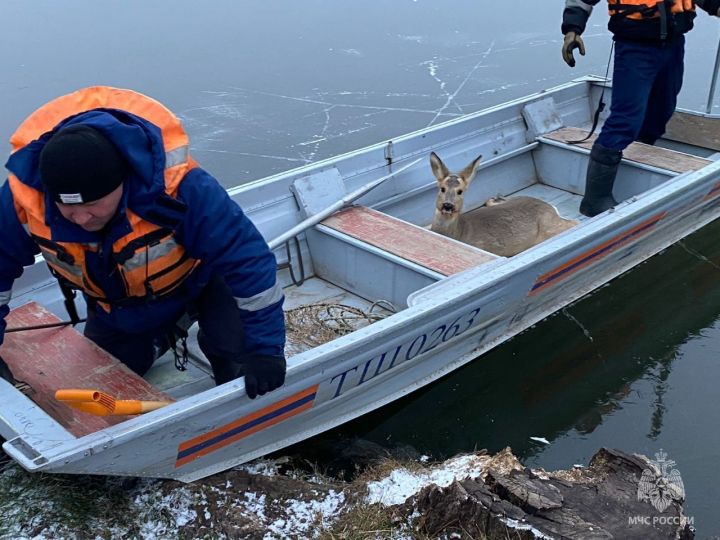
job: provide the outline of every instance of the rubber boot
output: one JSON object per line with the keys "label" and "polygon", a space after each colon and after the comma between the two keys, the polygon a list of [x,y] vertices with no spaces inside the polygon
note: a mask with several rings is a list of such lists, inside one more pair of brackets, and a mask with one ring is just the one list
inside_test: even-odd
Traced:
{"label": "rubber boot", "polygon": [[606,148],[596,143],[592,148],[587,172],[585,192],[580,207],[580,211],[584,216],[593,217],[617,205],[617,201],[612,197],[612,190],[623,152]]}

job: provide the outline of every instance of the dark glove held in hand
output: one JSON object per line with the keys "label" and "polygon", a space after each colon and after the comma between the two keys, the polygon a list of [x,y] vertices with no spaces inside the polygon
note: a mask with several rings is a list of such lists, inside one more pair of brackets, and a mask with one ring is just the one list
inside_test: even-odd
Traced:
{"label": "dark glove held in hand", "polygon": [[13,385],[17,383],[11,371],[5,361],[0,356],[0,378],[4,379]]}
{"label": "dark glove held in hand", "polygon": [[258,395],[262,395],[279,387],[285,382],[286,364],[285,358],[257,354],[249,356],[244,363],[245,367],[245,387],[248,397],[255,399]]}

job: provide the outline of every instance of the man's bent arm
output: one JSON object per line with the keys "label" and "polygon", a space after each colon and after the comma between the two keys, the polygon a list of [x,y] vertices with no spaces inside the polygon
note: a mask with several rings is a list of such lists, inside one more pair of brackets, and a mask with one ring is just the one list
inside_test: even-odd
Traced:
{"label": "man's bent arm", "polygon": [[585,31],[586,25],[593,8],[600,0],[566,0],[561,30],[564,35],[571,31],[581,35]]}
{"label": "man's bent arm", "polygon": [[0,188],[0,345],[3,341],[6,325],[5,318],[9,312],[9,305],[13,282],[22,274],[24,266],[28,266],[34,264],[34,255],[40,251],[20,222],[7,180]]}
{"label": "man's bent arm", "polygon": [[211,176],[201,169],[195,169],[188,174],[181,184],[180,197],[189,207],[178,237],[190,256],[201,259],[206,270],[223,277],[233,293],[245,325],[245,345],[247,354],[259,354],[279,357],[283,355],[285,338],[284,315],[282,309],[283,293],[276,279],[276,260],[262,236],[236,203],[232,201],[223,187]]}

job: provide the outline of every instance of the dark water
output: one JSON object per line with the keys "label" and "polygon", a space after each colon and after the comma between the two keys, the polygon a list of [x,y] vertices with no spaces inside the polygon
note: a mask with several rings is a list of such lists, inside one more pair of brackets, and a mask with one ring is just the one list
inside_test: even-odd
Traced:
{"label": "dark water", "polygon": [[[720,470],[716,465],[720,443],[718,391],[720,382],[720,225],[716,222],[563,311],[431,386],[324,437],[356,436],[388,446],[408,445],[437,459],[481,447],[495,452],[509,445],[529,465],[554,470],[588,462],[596,450],[604,446],[645,454],[651,458],[662,449],[677,463],[687,493],[686,514],[694,517],[700,536],[720,533],[720,522],[716,511]],[[551,445],[532,441],[530,437],[545,437]]]}
{"label": "dark water", "polygon": [[[559,26],[563,0],[499,4],[488,0],[306,0],[193,2],[189,1],[61,2],[4,0],[0,5],[0,136],[6,139],[27,114],[49,99],[87,85],[105,84],[136,89],[162,101],[185,121],[195,157],[228,187],[361,147],[564,82],[584,74],[604,74],[609,47],[605,13],[598,7],[585,36],[588,53],[572,71],[561,62]],[[557,469],[584,462],[602,445],[653,455],[662,448],[674,459],[686,485],[688,514],[694,516],[701,537],[720,533],[717,505],[719,426],[720,268],[719,227],[713,225],[684,244],[710,258],[707,262],[678,245],[626,276],[427,389],[327,436],[356,435],[386,444],[409,444],[436,458],[481,447],[496,450],[509,445],[531,465]],[[701,14],[696,30],[689,36],[685,84],[679,105],[704,110],[718,38],[717,22]],[[531,436],[548,438],[549,446],[530,441]]]}

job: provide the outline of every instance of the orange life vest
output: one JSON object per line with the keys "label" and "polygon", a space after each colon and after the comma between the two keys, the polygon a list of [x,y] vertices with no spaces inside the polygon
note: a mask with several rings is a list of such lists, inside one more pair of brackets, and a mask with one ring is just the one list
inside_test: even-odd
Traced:
{"label": "orange life vest", "polygon": [[[610,16],[621,15],[636,20],[651,18],[657,18],[661,17],[661,7],[664,0],[608,0],[609,12]],[[694,0],[670,0],[670,13],[674,14],[684,12],[695,11]]]}
{"label": "orange life vest", "polygon": [[[56,99],[41,107],[25,120],[10,139],[14,153],[51,130],[68,117],[99,108],[116,109],[128,112],[151,122],[161,130],[166,159],[164,174],[165,193],[175,199],[181,181],[189,171],[198,166],[189,155],[189,141],[179,119],[159,102],[134,91],[103,86],[96,86],[83,89]],[[124,285],[127,297],[130,301],[165,295],[177,288],[201,261],[189,257],[183,247],[176,242],[172,231],[149,222],[127,208],[126,215],[133,231],[113,243],[112,255]],[[110,311],[111,303],[104,292],[89,274],[86,265],[86,253],[98,251],[99,244],[52,241],[51,229],[45,223],[45,200],[42,192],[29,186],[11,173],[8,178],[18,216],[40,248],[42,254],[53,273],[97,301],[106,311]]]}

